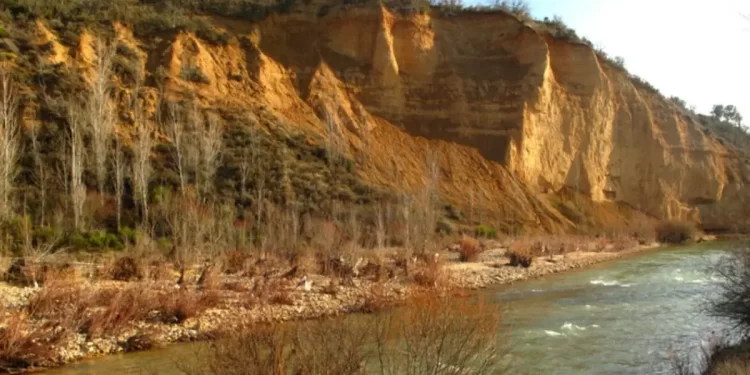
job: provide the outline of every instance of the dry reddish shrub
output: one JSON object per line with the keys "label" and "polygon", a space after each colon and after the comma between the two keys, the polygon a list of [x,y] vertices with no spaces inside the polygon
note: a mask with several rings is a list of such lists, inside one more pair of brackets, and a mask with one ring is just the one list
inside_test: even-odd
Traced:
{"label": "dry reddish shrub", "polygon": [[220,297],[216,291],[210,291],[202,294],[189,290],[183,289],[175,293],[170,293],[159,296],[159,304],[156,309],[158,312],[159,320],[166,323],[182,323],[189,319],[197,316],[210,308],[215,307],[220,301]]}
{"label": "dry reddish shrub", "polygon": [[139,262],[131,256],[122,256],[113,263],[109,271],[112,279],[119,281],[124,281],[139,280],[143,278],[143,271]]}
{"label": "dry reddish shrub", "polygon": [[89,339],[119,333],[130,325],[134,321],[146,319],[151,311],[155,309],[160,299],[156,294],[141,286],[133,287],[115,291],[109,290],[100,292],[95,296],[96,302],[103,304],[103,308],[97,309],[89,314],[88,318],[83,327],[84,331]]}
{"label": "dry reddish shrub", "polygon": [[[248,374],[363,374],[367,363],[366,372],[388,374],[503,374],[500,364],[505,357],[497,335],[501,316],[498,308],[480,301],[463,301],[457,304],[454,299],[420,296],[411,301],[403,310],[357,318],[348,317],[320,321],[315,324],[296,324],[246,327],[228,334],[224,339],[213,342],[209,347],[208,356],[187,373],[193,375],[209,373],[219,375]],[[368,363],[367,359],[372,356],[377,359]]]}
{"label": "dry reddish shrub", "polygon": [[66,263],[54,265],[50,264],[43,264],[31,261],[24,258],[20,258],[13,261],[5,272],[5,279],[8,283],[25,286],[43,285],[44,283],[72,279],[75,275],[75,270],[71,265]]}
{"label": "dry reddish shrub", "polygon": [[203,270],[197,282],[203,289],[211,290],[218,289],[221,284],[221,276],[220,267],[212,265],[207,265]]}
{"label": "dry reddish shrub", "polygon": [[462,301],[458,303],[453,298],[443,298],[434,294],[421,294],[414,296],[405,304],[405,308],[391,314],[381,314],[374,318],[378,323],[375,332],[378,354],[388,366],[388,373],[396,374],[409,373],[423,374],[446,373],[464,373],[464,369],[472,369],[466,373],[485,374],[506,374],[501,367],[503,347],[498,337],[502,315],[497,305],[493,305],[480,298],[476,301]]}
{"label": "dry reddish shrub", "polygon": [[229,274],[235,274],[243,272],[247,269],[249,258],[250,260],[250,256],[247,252],[237,249],[235,249],[228,252],[224,255],[223,268],[223,272]]}
{"label": "dry reddish shrub", "polygon": [[53,324],[32,325],[25,313],[16,312],[7,317],[4,327],[0,329],[0,372],[13,372],[27,368],[37,366],[51,365],[55,362],[56,346],[64,337],[66,330],[57,329]]}
{"label": "dry reddish shrub", "polygon": [[418,285],[426,287],[437,287],[443,279],[443,264],[440,262],[433,259],[424,262],[420,262],[418,267],[412,276],[414,280]]}
{"label": "dry reddish shrub", "polygon": [[460,244],[459,253],[459,260],[462,262],[472,262],[476,261],[478,257],[483,251],[480,245],[476,239],[469,237],[463,237]]}
{"label": "dry reddish shrub", "polygon": [[673,244],[683,244],[692,240],[697,236],[697,230],[693,224],[687,222],[671,221],[666,221],[659,223],[656,228],[656,236],[658,241],[662,243]]}
{"label": "dry reddish shrub", "polygon": [[39,291],[30,297],[28,304],[26,309],[30,316],[37,319],[53,319],[63,321],[80,315],[83,309],[88,308],[90,303],[90,296],[82,287],[70,283],[56,282],[51,282],[43,285]]}
{"label": "dry reddish shrub", "polygon": [[148,334],[138,334],[127,339],[123,346],[124,350],[127,352],[131,352],[149,350],[153,349],[156,345],[154,337]]}
{"label": "dry reddish shrub", "polygon": [[540,242],[536,241],[526,242],[528,241],[517,241],[512,244],[506,255],[507,255],[510,261],[510,265],[516,267],[520,266],[528,269],[531,265],[535,256],[540,253],[543,246]]}
{"label": "dry reddish shrub", "polygon": [[172,275],[171,268],[169,263],[161,259],[155,259],[157,260],[152,260],[144,270],[144,279],[155,281],[159,281],[166,280]]}

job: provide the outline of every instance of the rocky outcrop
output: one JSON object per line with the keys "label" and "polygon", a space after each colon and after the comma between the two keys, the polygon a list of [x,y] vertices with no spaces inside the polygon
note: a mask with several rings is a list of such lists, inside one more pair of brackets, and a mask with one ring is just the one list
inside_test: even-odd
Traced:
{"label": "rocky outcrop", "polygon": [[742,196],[746,175],[741,159],[705,131],[696,120],[659,95],[635,85],[626,73],[601,60],[588,45],[555,39],[502,12],[469,12],[447,15],[436,11],[403,15],[379,6],[341,6],[272,15],[260,22],[213,18],[214,25],[234,36],[227,45],[212,45],[184,32],[164,42],[162,36],[138,41],[118,27],[118,35],[128,35],[129,46],[140,46],[146,70],[163,69],[169,91],[197,93],[205,105],[235,108],[254,113],[262,123],[275,123],[325,137],[341,137],[342,150],[358,160],[361,177],[373,185],[404,192],[423,188],[429,178],[424,160],[429,156],[440,166],[440,192],[446,202],[462,208],[478,205],[506,220],[520,222],[524,227],[563,230],[574,225],[547,202],[544,196],[567,188],[601,203],[617,203],[656,217],[715,221]]}

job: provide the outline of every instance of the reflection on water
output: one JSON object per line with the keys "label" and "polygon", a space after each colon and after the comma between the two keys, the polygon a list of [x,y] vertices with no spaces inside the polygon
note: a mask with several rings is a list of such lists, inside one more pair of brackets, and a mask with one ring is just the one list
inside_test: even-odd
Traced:
{"label": "reflection on water", "polygon": [[[723,255],[720,243],[670,250],[656,251],[600,265],[584,270],[556,275],[483,292],[506,308],[504,332],[510,331],[511,357],[515,374],[669,374],[671,349],[679,352],[696,345],[712,330],[719,330],[721,326],[701,313],[700,304],[721,280],[705,271],[708,265]],[[196,356],[200,344],[176,345],[159,351],[112,356],[80,363],[44,373],[61,375],[104,374],[155,374],[174,375],[181,374],[176,365]],[[507,335],[498,339],[506,340]]]}

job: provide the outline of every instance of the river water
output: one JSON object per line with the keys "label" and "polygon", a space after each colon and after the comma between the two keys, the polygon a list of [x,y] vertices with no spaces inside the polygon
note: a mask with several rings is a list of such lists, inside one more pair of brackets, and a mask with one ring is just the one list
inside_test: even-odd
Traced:
{"label": "river water", "polygon": [[[725,327],[701,312],[701,305],[722,280],[708,272],[708,266],[722,257],[728,244],[710,243],[686,247],[657,250],[594,266],[583,270],[567,272],[513,285],[500,287],[480,292],[505,308],[505,332],[510,331],[510,357],[514,374],[615,374],[619,375],[670,374],[671,358],[675,353],[682,354],[708,340],[712,331],[718,331]],[[154,374],[179,375],[176,364],[186,357],[195,356],[197,344],[171,346],[162,350],[112,356],[82,362],[43,373],[56,375],[109,374]]]}

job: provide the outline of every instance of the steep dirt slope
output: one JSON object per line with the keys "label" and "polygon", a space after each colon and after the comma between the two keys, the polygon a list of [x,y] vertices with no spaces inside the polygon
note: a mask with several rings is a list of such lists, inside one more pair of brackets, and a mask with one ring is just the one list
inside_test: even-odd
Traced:
{"label": "steep dirt slope", "polygon": [[[439,162],[440,193],[446,202],[465,210],[470,206],[480,206],[502,221],[520,223],[521,227],[561,231],[575,226],[547,202],[545,195],[567,188],[596,201],[611,225],[635,219],[632,207],[657,218],[701,219],[701,206],[708,225],[721,226],[722,206],[734,207],[745,183],[744,163],[664,98],[634,85],[627,74],[599,60],[590,46],[552,39],[503,12],[444,14],[437,12],[403,15],[375,6],[341,6],[326,9],[271,16],[260,22],[212,18],[214,25],[234,36],[227,45],[211,45],[187,33],[137,41],[125,26],[117,25],[117,37],[138,50],[147,72],[163,71],[167,90],[177,95],[195,91],[204,106],[241,109],[255,113],[262,123],[275,123],[330,140],[341,138],[343,150],[358,162],[360,176],[369,183],[396,192],[413,192],[423,188],[430,179],[426,159]],[[65,63],[66,49],[56,43],[56,37],[39,25],[45,43],[53,42],[49,60]],[[69,57],[86,62],[88,38],[81,38],[82,46]]]}

